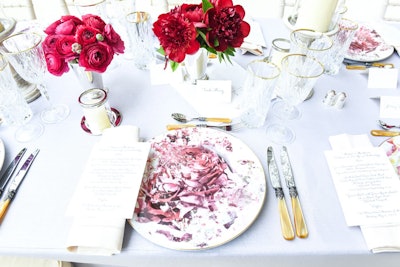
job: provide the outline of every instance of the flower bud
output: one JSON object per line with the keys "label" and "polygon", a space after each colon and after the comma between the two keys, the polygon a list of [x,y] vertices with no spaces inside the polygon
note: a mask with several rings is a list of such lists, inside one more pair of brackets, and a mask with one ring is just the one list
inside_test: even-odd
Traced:
{"label": "flower bud", "polygon": [[78,43],[73,43],[71,49],[72,47],[72,52],[79,54],[81,53],[81,49],[82,49],[81,45]]}
{"label": "flower bud", "polygon": [[96,39],[101,42],[102,41],[104,41],[104,38],[102,34],[98,33],[97,35],[96,33]]}

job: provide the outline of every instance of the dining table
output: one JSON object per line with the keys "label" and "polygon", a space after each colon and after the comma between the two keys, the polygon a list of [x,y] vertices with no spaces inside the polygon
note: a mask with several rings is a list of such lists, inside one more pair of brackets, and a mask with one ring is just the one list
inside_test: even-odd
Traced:
{"label": "dining table", "polygon": [[[281,232],[277,200],[267,174],[267,149],[270,145],[278,151],[282,145],[273,142],[266,134],[266,126],[274,120],[272,114],[268,115],[264,126],[257,128],[245,128],[227,133],[239,139],[253,151],[263,166],[266,182],[266,197],[259,214],[245,231],[228,242],[212,248],[181,251],[160,246],[148,240],[136,232],[130,224],[126,222],[121,253],[110,256],[90,255],[68,252],[65,245],[73,219],[65,213],[79,182],[92,148],[102,137],[91,135],[81,129],[82,108],[77,101],[81,90],[74,74],[69,72],[60,77],[48,75],[46,82],[53,102],[68,104],[71,114],[62,122],[45,125],[44,134],[37,139],[28,143],[19,143],[14,139],[15,127],[0,126],[0,137],[5,147],[5,158],[1,174],[21,148],[27,147],[29,151],[41,149],[0,225],[0,255],[52,259],[71,262],[78,266],[136,266],[143,267],[162,266],[166,267],[189,266],[229,267],[242,266],[262,267],[267,266],[294,266],[298,267],[323,266],[399,266],[400,253],[373,253],[369,250],[359,226],[347,226],[324,152],[332,149],[328,137],[342,134],[367,135],[373,146],[378,146],[388,138],[371,136],[370,131],[379,127],[377,122],[380,118],[380,99],[369,96],[368,75],[366,71],[348,70],[343,63],[337,75],[324,75],[316,82],[312,97],[299,105],[301,118],[286,122],[295,132],[295,140],[287,146],[305,219],[309,233],[307,238],[284,239]],[[166,125],[176,123],[170,114],[179,112],[192,116],[201,115],[172,84],[152,84],[151,71],[136,69],[132,61],[119,54],[103,76],[104,84],[108,89],[108,103],[122,113],[121,125],[134,125],[140,129],[140,139],[145,142],[167,132]],[[281,19],[257,18],[267,45],[263,57],[237,51],[232,60],[243,68],[252,60],[262,59],[268,55],[272,40],[276,38],[289,38],[290,30]],[[342,108],[329,107],[322,102],[329,90],[346,93],[346,101]],[[38,120],[41,109],[48,103],[41,97],[30,103],[34,113],[34,120]],[[395,51],[386,61],[392,63],[398,68],[400,59]],[[286,201],[290,211],[290,199],[285,185]],[[397,85],[394,94],[399,94]]]}

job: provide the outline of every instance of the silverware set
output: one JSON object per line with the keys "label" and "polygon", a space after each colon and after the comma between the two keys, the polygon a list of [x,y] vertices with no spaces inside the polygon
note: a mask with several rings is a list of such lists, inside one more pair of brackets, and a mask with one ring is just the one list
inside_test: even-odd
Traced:
{"label": "silverware set", "polygon": [[11,184],[8,188],[7,196],[0,204],[0,222],[2,221],[11,202],[14,198],[16,194],[19,187],[24,179],[34,160],[39,152],[39,149],[37,149],[28,157],[19,170],[12,180],[12,178],[15,171],[18,165],[21,160],[27,149],[23,148],[17,155],[7,168],[3,175],[0,179],[0,198],[11,180]]}
{"label": "silverware set", "polygon": [[[267,161],[268,171],[272,186],[274,188],[276,197],[278,201],[278,212],[279,210],[281,228],[284,239],[291,240],[295,238],[293,228],[287,207],[285,200],[285,195],[281,183],[278,165],[275,158],[273,149],[270,145],[267,150]],[[282,174],[286,182],[291,200],[292,210],[294,219],[294,223],[296,235],[300,238],[304,238],[308,237],[308,230],[305,221],[298,194],[287,149],[284,145],[281,150],[280,158],[282,170]]]}
{"label": "silverware set", "polygon": [[[245,127],[240,123],[232,123],[232,119],[228,118],[216,117],[199,117],[189,118],[185,115],[181,113],[172,113],[170,117],[183,124],[169,124],[166,126],[167,130],[174,130],[184,128],[199,127],[208,128],[212,128],[232,132],[237,131]],[[194,123],[188,124],[192,121],[197,121],[202,123]],[[222,124],[209,124],[206,122],[220,123]]]}
{"label": "silverware set", "polygon": [[[381,120],[378,120],[378,125],[384,130],[371,130],[370,133],[373,136],[381,136],[390,137],[399,136],[400,134],[400,130],[399,132],[400,126],[400,125],[392,125],[385,122]],[[396,129],[398,130],[395,130]]]}

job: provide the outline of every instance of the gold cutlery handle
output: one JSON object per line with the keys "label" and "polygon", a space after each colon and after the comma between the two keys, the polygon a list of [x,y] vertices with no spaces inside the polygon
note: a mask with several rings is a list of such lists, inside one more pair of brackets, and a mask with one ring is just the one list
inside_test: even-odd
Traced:
{"label": "gold cutlery handle", "polygon": [[293,240],[294,238],[294,233],[292,225],[290,219],[288,211],[284,198],[278,198],[278,209],[279,211],[281,228],[283,237],[287,240]]}
{"label": "gold cutlery handle", "polygon": [[229,118],[206,118],[206,121],[211,122],[219,122],[226,123],[230,123],[233,121]]}
{"label": "gold cutlery handle", "polygon": [[351,70],[366,70],[367,68],[366,66],[356,65],[346,65],[346,69]]}
{"label": "gold cutlery handle", "polygon": [[6,200],[1,203],[0,210],[0,222],[1,222],[5,215],[11,200],[12,199],[8,198]]}
{"label": "gold cutlery handle", "polygon": [[184,128],[196,127],[196,125],[192,124],[169,124],[166,126],[167,130],[174,130]]}
{"label": "gold cutlery handle", "polygon": [[303,214],[300,202],[298,197],[292,197],[291,200],[294,218],[294,222],[296,231],[296,235],[301,238],[305,238],[308,237],[308,231]]}
{"label": "gold cutlery handle", "polygon": [[400,135],[400,132],[393,131],[381,130],[371,130],[371,135],[376,136],[381,136],[392,137]]}

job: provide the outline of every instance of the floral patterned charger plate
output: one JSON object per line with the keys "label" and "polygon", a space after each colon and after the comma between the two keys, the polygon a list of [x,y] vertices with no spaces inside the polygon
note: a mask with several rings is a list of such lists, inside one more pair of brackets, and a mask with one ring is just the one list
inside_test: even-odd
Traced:
{"label": "floral patterned charger plate", "polygon": [[400,136],[395,136],[397,137],[393,137],[386,140],[380,145],[384,150],[396,172],[399,176],[400,178]]}
{"label": "floral patterned charger plate", "polygon": [[136,210],[130,223],[137,232],[147,239],[161,246],[178,250],[195,250],[211,248],[224,244],[239,236],[254,222],[263,206],[266,194],[266,184],[264,170],[257,156],[240,140],[233,136],[221,131],[205,128],[187,128],[168,132],[151,140],[151,148],[136,206]]}

